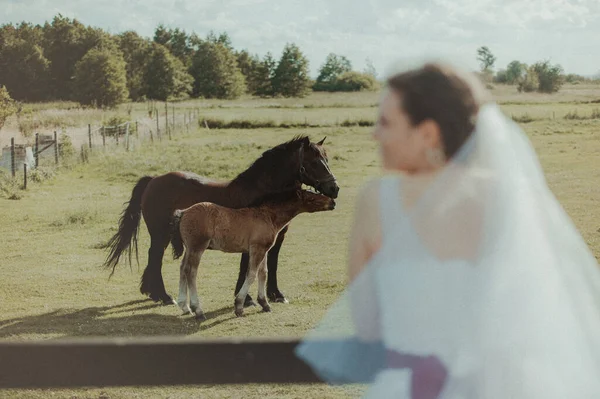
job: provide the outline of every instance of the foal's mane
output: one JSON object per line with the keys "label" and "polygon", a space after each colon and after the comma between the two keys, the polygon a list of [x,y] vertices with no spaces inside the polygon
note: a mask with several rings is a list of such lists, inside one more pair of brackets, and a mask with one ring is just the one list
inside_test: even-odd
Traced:
{"label": "foal's mane", "polygon": [[[239,174],[233,181],[240,183],[245,182],[251,182],[253,183],[262,176],[263,172],[267,171],[270,169],[280,167],[285,160],[291,156],[302,146],[311,144],[308,136],[304,135],[298,135],[290,140],[282,143],[262,153],[260,157],[253,162],[247,169]],[[297,171],[289,171],[293,173]]]}

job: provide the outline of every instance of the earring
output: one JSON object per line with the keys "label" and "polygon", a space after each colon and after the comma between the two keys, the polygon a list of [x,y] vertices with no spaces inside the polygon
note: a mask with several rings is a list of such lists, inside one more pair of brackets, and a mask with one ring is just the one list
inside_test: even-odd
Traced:
{"label": "earring", "polygon": [[439,148],[428,148],[426,151],[426,157],[429,164],[435,167],[440,167],[444,164],[445,158],[443,151]]}

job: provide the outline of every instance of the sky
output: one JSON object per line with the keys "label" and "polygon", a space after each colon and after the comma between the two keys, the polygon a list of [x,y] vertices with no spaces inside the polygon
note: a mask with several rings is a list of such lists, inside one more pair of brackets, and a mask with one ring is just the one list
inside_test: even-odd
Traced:
{"label": "sky", "polygon": [[514,59],[529,64],[546,59],[559,64],[569,73],[592,75],[600,72],[600,0],[296,0],[70,0],[0,0],[0,24],[25,21],[42,24],[57,14],[77,19],[84,24],[102,28],[112,33],[134,30],[143,36],[151,37],[158,23],[173,28],[177,27],[204,37],[210,30],[228,33],[236,49],[245,49],[262,57],[269,51],[278,59],[286,43],[296,43],[309,60],[311,75],[316,76],[327,55],[331,52],[348,57],[355,70],[362,70],[368,57],[381,77],[399,60],[431,56],[441,57],[473,69],[478,69],[477,48],[487,46],[497,58],[495,69],[503,68]]}

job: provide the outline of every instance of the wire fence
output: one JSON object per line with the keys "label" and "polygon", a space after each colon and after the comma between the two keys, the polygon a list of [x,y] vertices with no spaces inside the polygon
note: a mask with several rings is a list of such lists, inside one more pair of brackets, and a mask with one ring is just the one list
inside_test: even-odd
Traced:
{"label": "wire fence", "polygon": [[121,149],[128,151],[135,151],[144,145],[156,141],[169,140],[177,133],[188,132],[198,125],[199,108],[176,108],[172,106],[170,110],[167,102],[163,112],[156,108],[149,109],[148,116],[110,125],[101,124],[95,126],[91,123],[84,127],[55,130],[50,134],[35,133],[35,143],[31,145],[16,142],[15,137],[11,137],[10,145],[3,147],[0,159],[0,168],[9,171],[13,179],[23,178],[23,188],[27,189],[27,177],[28,171],[41,167],[57,167],[63,159],[68,146],[80,154],[78,158],[80,162],[88,162],[90,154],[100,150],[105,152]]}

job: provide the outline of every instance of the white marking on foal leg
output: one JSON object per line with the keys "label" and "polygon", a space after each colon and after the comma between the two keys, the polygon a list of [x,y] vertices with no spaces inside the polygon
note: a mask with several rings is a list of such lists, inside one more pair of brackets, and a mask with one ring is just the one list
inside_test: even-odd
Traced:
{"label": "white marking on foal leg", "polygon": [[192,312],[188,304],[188,289],[187,276],[188,260],[187,251],[186,251],[180,266],[180,274],[179,289],[179,293],[177,301],[178,306],[183,310],[183,314],[191,314]]}
{"label": "white marking on foal leg", "polygon": [[195,253],[190,254],[189,263],[190,267],[187,275],[188,281],[188,290],[190,294],[190,306],[192,311],[195,315],[196,319],[201,321],[206,320],[204,313],[200,305],[200,300],[198,296],[196,282],[199,264],[204,251],[203,249]]}
{"label": "white marking on foal leg", "polygon": [[237,317],[243,316],[244,312],[244,302],[249,290],[250,285],[251,285],[255,278],[255,273],[250,270],[249,267],[249,272],[239,292],[234,301],[235,313]]}

